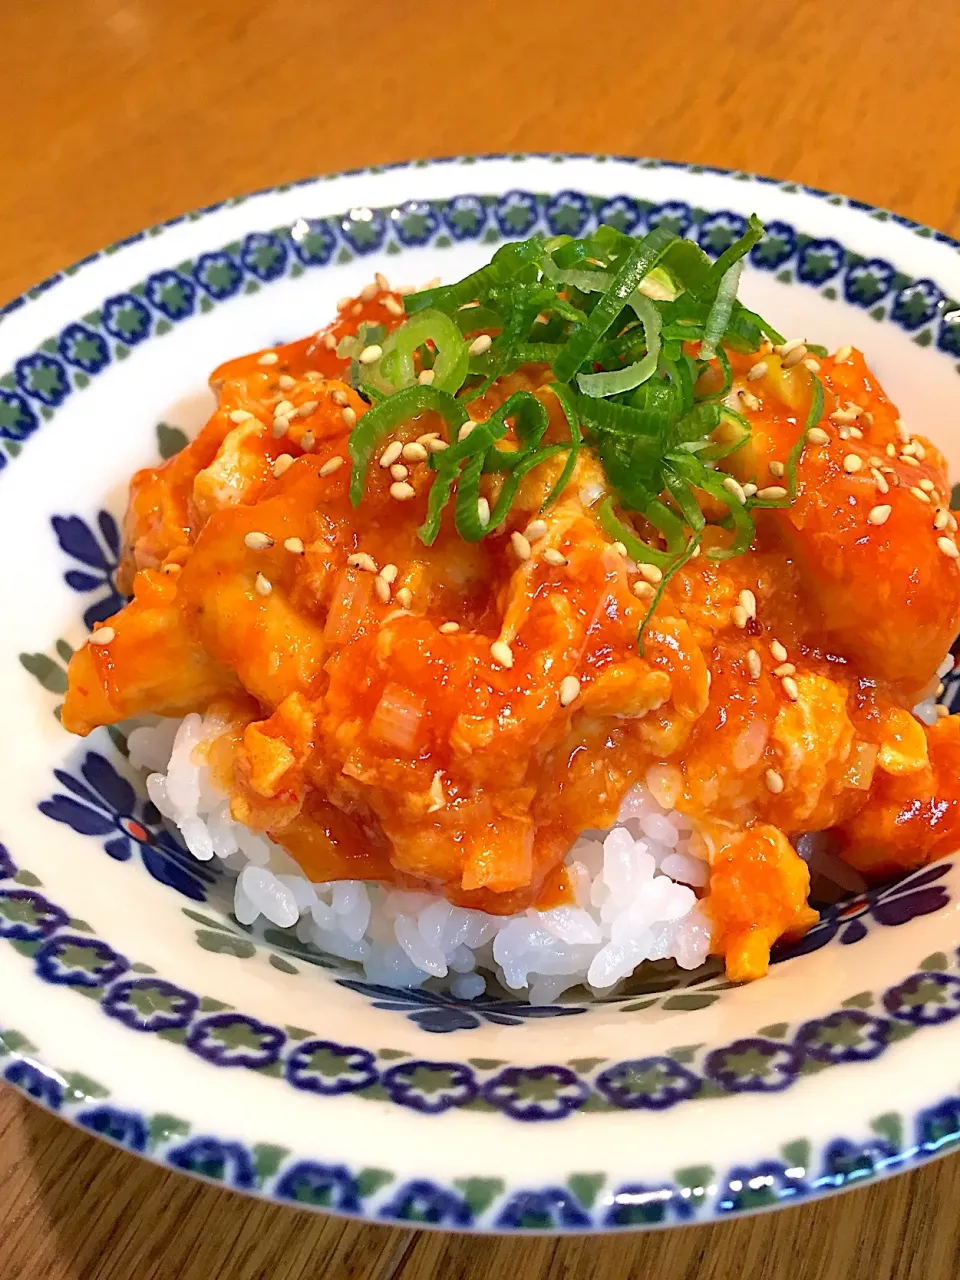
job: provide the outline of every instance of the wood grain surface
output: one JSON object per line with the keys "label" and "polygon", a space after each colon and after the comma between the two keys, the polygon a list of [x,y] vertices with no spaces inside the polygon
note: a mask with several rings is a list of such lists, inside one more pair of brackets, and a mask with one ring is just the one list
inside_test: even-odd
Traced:
{"label": "wood grain surface", "polygon": [[[236,193],[321,172],[417,156],[527,150],[632,153],[742,168],[839,190],[960,234],[960,116],[956,104],[960,9],[956,0],[706,2],[490,0],[430,5],[401,0],[0,0],[0,298],[5,299],[86,253],[156,221]],[[641,1236],[521,1240],[462,1237],[361,1226],[257,1203],[165,1173],[69,1128],[0,1089],[0,1280],[245,1280],[491,1278],[719,1280],[732,1276],[777,1280],[946,1280],[960,1275],[960,1162],[954,1157],[889,1182],[779,1214]]]}

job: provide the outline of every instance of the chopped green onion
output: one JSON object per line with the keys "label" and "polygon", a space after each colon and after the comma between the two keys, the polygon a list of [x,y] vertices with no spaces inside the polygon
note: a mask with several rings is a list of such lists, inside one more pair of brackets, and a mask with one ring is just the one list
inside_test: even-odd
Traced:
{"label": "chopped green onion", "polygon": [[635,290],[628,302],[636,312],[644,331],[647,354],[639,361],[622,369],[588,374],[577,374],[577,384],[582,393],[595,398],[602,398],[633,390],[647,380],[656,371],[660,348],[661,314],[651,301]]}
{"label": "chopped green onion", "polygon": [[368,410],[359,420],[350,435],[348,449],[352,464],[350,499],[354,507],[358,506],[365,490],[366,475],[373,452],[380,441],[401,425],[422,413],[431,410],[440,414],[454,438],[468,416],[458,401],[448,394],[432,386],[414,386],[397,392]]}

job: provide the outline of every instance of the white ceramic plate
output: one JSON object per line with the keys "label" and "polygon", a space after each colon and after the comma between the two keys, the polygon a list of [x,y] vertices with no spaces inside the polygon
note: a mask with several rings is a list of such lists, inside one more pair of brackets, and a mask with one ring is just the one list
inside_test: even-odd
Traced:
{"label": "white ceramic plate", "polygon": [[80,744],[54,718],[65,660],[93,621],[113,611],[118,519],[129,474],[198,429],[212,405],[205,377],[225,357],[302,334],[328,321],[338,296],[358,290],[379,268],[396,281],[458,277],[486,259],[498,241],[544,229],[579,233],[599,218],[635,231],[668,217],[718,253],[755,210],[768,227],[743,279],[743,296],[787,332],[862,347],[910,426],[931,435],[959,463],[960,255],[948,237],[842,198],[743,175],[614,158],[545,156],[455,160],[352,173],[237,199],[154,229],[79,264],[5,307],[0,325],[0,520],[6,567],[0,681],[7,747],[0,794],[0,1072],[6,1080],[67,1119],[159,1162],[262,1196],[361,1216],[487,1230],[588,1230],[698,1220],[821,1194],[859,1179],[904,1168],[960,1142],[958,871],[943,861],[828,916],[758,984],[732,989],[715,975],[665,981],[604,1004],[565,1004],[548,1012],[524,1005],[371,989],[334,961],[243,930],[229,916],[229,894],[162,829],[117,746],[103,730]]}

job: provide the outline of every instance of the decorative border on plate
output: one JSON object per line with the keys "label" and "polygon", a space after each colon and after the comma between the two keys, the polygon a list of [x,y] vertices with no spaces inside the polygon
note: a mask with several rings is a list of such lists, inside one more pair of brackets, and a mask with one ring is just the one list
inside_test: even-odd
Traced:
{"label": "decorative border on plate", "polygon": [[[95,935],[93,928],[41,894],[42,884],[33,873],[20,870],[0,844],[0,937],[33,962],[35,978],[44,983],[69,988],[96,1002],[103,1014],[135,1032],[158,1035],[220,1069],[244,1069],[284,1080],[295,1089],[320,1097],[354,1096],[393,1104],[429,1117],[455,1110],[494,1112],[523,1123],[560,1121],[575,1113],[670,1109],[688,1101],[785,1091],[802,1078],[842,1064],[876,1060],[894,1044],[926,1027],[938,1026],[960,1015],[960,980],[955,959],[938,952],[924,959],[916,971],[881,993],[858,992],[831,1013],[793,1027],[786,1022],[761,1028],[756,1034],[720,1046],[684,1045],[655,1056],[619,1062],[584,1056],[559,1064],[520,1066],[499,1059],[467,1057],[465,1061],[423,1059],[397,1048],[371,1049],[335,1042],[305,1028],[275,1026],[164,979],[149,966],[131,961]],[[926,868],[912,876],[914,894],[932,895],[929,910],[943,909],[950,899],[940,882],[951,868],[948,863]],[[341,979],[340,984],[388,1003],[400,994]],[[189,916],[215,931],[226,927],[190,910]]]}
{"label": "decorative border on plate", "polygon": [[[396,255],[408,248],[441,248],[469,240],[490,244],[540,233],[583,235],[603,220],[635,235],[664,224],[697,241],[715,258],[743,232],[747,223],[741,215],[727,210],[708,211],[677,200],[658,204],[625,195],[605,199],[570,189],[546,196],[516,189],[499,196],[460,195],[445,200],[411,201],[381,208],[356,208],[328,218],[303,219],[267,232],[258,232],[162,271],[104,300],[100,307],[65,326],[0,376],[0,470],[19,453],[24,442],[73,394],[148,338],[162,336],[184,320],[244,293],[254,293],[277,280],[299,276],[306,270],[377,253]],[[931,280],[906,276],[885,260],[855,254],[833,239],[809,237],[782,220],[770,221],[764,239],[750,252],[752,266],[774,273],[781,283],[798,282],[867,310],[875,320],[896,322],[920,346],[932,346],[960,364],[960,305]]]}

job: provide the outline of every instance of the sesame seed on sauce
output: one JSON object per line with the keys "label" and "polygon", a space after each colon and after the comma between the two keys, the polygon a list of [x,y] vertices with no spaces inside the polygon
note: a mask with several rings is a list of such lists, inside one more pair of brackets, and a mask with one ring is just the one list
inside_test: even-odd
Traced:
{"label": "sesame seed on sauce", "polygon": [[781,479],[785,473],[785,466],[781,461],[775,460],[771,460],[769,463],[769,469],[771,476],[777,479]]}
{"label": "sesame seed on sauce", "polygon": [[300,555],[304,554],[304,543],[299,537],[291,537],[284,540],[283,546],[285,550],[293,554]]}
{"label": "sesame seed on sauce", "polygon": [[787,491],[784,486],[766,486],[758,491],[757,496],[762,499],[781,499],[787,497]]}
{"label": "sesame seed on sauce", "polygon": [[774,674],[781,678],[785,676],[792,676],[796,674],[797,667],[792,663],[785,662],[778,665],[774,670]]}
{"label": "sesame seed on sauce", "polygon": [[799,688],[794,678],[788,675],[781,678],[781,686],[784,693],[790,701],[795,702],[799,699]]}
{"label": "sesame seed on sauce", "polygon": [[640,599],[650,599],[655,593],[655,588],[649,583],[640,578],[633,583],[632,590],[635,595]]}
{"label": "sesame seed on sauce", "polygon": [[384,579],[388,584],[393,585],[398,577],[399,571],[398,566],[393,563],[387,563],[382,568],[378,576]]}
{"label": "sesame seed on sauce", "polygon": [[867,518],[868,522],[873,525],[882,525],[886,523],[891,513],[892,509],[890,505],[882,504],[873,507],[868,513]]}
{"label": "sesame seed on sauce", "polygon": [[744,389],[740,391],[740,398],[744,407],[751,411],[757,411],[760,407],[760,401],[757,397],[747,390]]}
{"label": "sesame seed on sauce", "polygon": [[846,473],[850,474],[854,474],[860,471],[863,465],[862,459],[857,455],[852,453],[845,456],[843,460],[843,468]]}
{"label": "sesame seed on sauce", "polygon": [[407,501],[411,499],[415,496],[415,488],[405,481],[399,481],[391,484],[389,491],[391,497],[398,501]]}
{"label": "sesame seed on sauce", "polygon": [[343,407],[349,405],[349,395],[343,390],[338,388],[332,391],[330,397],[331,401],[338,406]]}
{"label": "sesame seed on sauce", "polygon": [[374,583],[374,591],[379,601],[384,604],[389,603],[391,596],[391,585],[383,577],[378,575]]}
{"label": "sesame seed on sauce", "polygon": [[355,316],[359,316],[362,312],[363,307],[361,302],[357,301],[353,305],[350,309],[351,315]]}
{"label": "sesame seed on sauce", "polygon": [[274,545],[274,539],[266,533],[255,531],[251,531],[246,534],[244,538],[244,542],[247,548],[257,551],[268,549]]}
{"label": "sesame seed on sauce", "polygon": [[484,497],[479,497],[477,504],[477,513],[479,522],[484,529],[488,526],[490,519],[490,508],[488,500]]}
{"label": "sesame seed on sauce", "polygon": [[890,487],[882,473],[875,467],[871,469],[871,475],[875,483],[878,490],[881,494],[887,494]]}
{"label": "sesame seed on sauce", "polygon": [[341,409],[341,417],[345,426],[352,429],[356,425],[357,419],[357,415],[355,411],[352,407],[348,406]]}
{"label": "sesame seed on sauce", "polygon": [[384,292],[389,291],[390,287],[389,281],[382,272],[376,272],[374,278],[375,284],[377,289]]}
{"label": "sesame seed on sauce", "polygon": [[261,366],[270,366],[278,363],[279,357],[277,353],[273,351],[268,351],[260,356],[257,363]]}
{"label": "sesame seed on sauce", "polygon": [[742,503],[746,501],[746,495],[743,488],[737,480],[731,476],[726,476],[722,482],[723,487],[739,501]]}
{"label": "sesame seed on sauce", "polygon": [[935,484],[929,479],[926,478],[919,481],[919,488],[929,493],[933,493],[937,490]]}
{"label": "sesame seed on sauce", "polygon": [[749,617],[747,611],[741,604],[737,604],[731,611],[731,620],[736,628],[740,630],[745,630]]}
{"label": "sesame seed on sauce", "polygon": [[382,345],[374,343],[363,348],[360,353],[358,358],[360,363],[365,365],[373,363],[380,359],[383,353]]}
{"label": "sesame seed on sauce", "polygon": [[476,421],[469,420],[462,424],[458,432],[458,441],[465,440],[478,424]]}
{"label": "sesame seed on sauce", "polygon": [[547,531],[547,526],[546,522],[540,519],[534,519],[525,528],[524,533],[527,539],[531,542],[535,541],[544,536]]}
{"label": "sesame seed on sauce", "polygon": [[579,679],[572,675],[567,675],[561,682],[559,692],[559,699],[561,707],[567,707],[578,698],[581,690],[581,685]]}
{"label": "sesame seed on sauce", "polygon": [[428,439],[426,443],[426,447],[429,453],[434,454],[446,450],[449,446],[448,442],[438,437],[432,439]]}
{"label": "sesame seed on sauce", "polygon": [[849,425],[855,423],[860,413],[859,408],[851,403],[845,408],[837,408],[829,414],[830,420],[839,425]]}
{"label": "sesame seed on sauce", "polygon": [[322,340],[325,348],[330,351],[334,351],[338,345],[336,337],[331,333],[327,333]]}
{"label": "sesame seed on sauce", "polygon": [[619,556],[624,559],[628,558],[629,554],[628,549],[624,543],[617,541],[612,544],[613,549],[617,554]]}
{"label": "sesame seed on sauce", "polygon": [[278,379],[278,384],[281,390],[287,390],[288,391],[294,388],[297,380],[288,374],[281,374]]}
{"label": "sesame seed on sauce", "polygon": [[390,473],[393,480],[399,481],[406,480],[409,475],[409,470],[403,463],[393,463],[390,468]]}
{"label": "sesame seed on sauce", "polygon": [[752,365],[746,376],[748,381],[754,381],[765,376],[768,370],[768,366],[766,362],[761,360]]}
{"label": "sesame seed on sauce", "polygon": [[418,376],[418,384],[426,386],[432,385],[435,377],[435,370],[431,368],[422,370]]}
{"label": "sesame seed on sauce", "polygon": [[522,561],[530,560],[531,552],[530,543],[526,537],[518,531],[513,531],[510,536],[512,545],[517,558]]}
{"label": "sesame seed on sauce", "polygon": [[315,442],[315,437],[313,432],[309,431],[304,431],[299,442],[301,447],[305,452],[309,452],[313,449]]}
{"label": "sesame seed on sauce", "polygon": [[825,445],[829,443],[830,438],[827,432],[819,427],[811,427],[806,434],[806,439],[808,443],[816,445]]}
{"label": "sesame seed on sauce", "polygon": [[896,448],[893,443],[888,443],[885,449],[886,455],[890,458],[897,458],[897,452]]}
{"label": "sesame seed on sauce", "polygon": [[960,554],[956,543],[953,539],[943,536],[937,539],[937,545],[940,551],[946,556],[951,559],[956,559]]}
{"label": "sesame seed on sauce", "polygon": [[931,501],[930,495],[918,486],[914,486],[909,489],[909,492],[919,500],[929,505]]}
{"label": "sesame seed on sauce", "polygon": [[282,453],[275,460],[273,466],[273,474],[274,478],[280,478],[289,468],[293,464],[294,460],[293,456],[287,453]]}
{"label": "sesame seed on sauce", "polygon": [[513,653],[509,645],[502,640],[497,640],[491,644],[490,649],[491,658],[500,666],[508,670],[513,667],[514,659]]}
{"label": "sesame seed on sauce", "polygon": [[364,301],[368,302],[373,300],[375,298],[378,291],[378,287],[376,283],[370,283],[363,287],[360,293],[360,298]]}
{"label": "sesame seed on sauce", "polygon": [[258,594],[264,597],[268,596],[272,591],[272,584],[263,574],[258,572],[255,579],[255,589]]}
{"label": "sesame seed on sauce", "polygon": [[175,562],[163,565],[162,572],[169,575],[174,575],[179,574],[182,570],[182,565]]}
{"label": "sesame seed on sauce", "polygon": [[427,450],[424,445],[417,442],[410,442],[403,445],[402,454],[404,461],[409,462],[421,462],[426,460],[428,456]]}
{"label": "sesame seed on sauce", "polygon": [[805,346],[806,339],[797,337],[785,341],[781,344],[774,347],[774,351],[782,357],[790,354],[794,351]]}
{"label": "sesame seed on sauce", "polygon": [[240,424],[253,419],[255,415],[246,410],[240,409],[233,409],[228,415],[231,421],[236,424]]}
{"label": "sesame seed on sauce", "polygon": [[283,399],[278,402],[274,409],[274,413],[275,417],[291,417],[295,411],[295,407],[289,399]]}
{"label": "sesame seed on sauce", "polygon": [[327,460],[319,469],[319,476],[324,478],[333,474],[341,468],[344,464],[344,457],[337,455]]}
{"label": "sesame seed on sauce", "polygon": [[396,592],[396,601],[403,609],[409,609],[412,603],[412,593],[409,588],[403,587]]}
{"label": "sesame seed on sauce", "polygon": [[459,632],[461,625],[454,621],[447,621],[440,626],[439,629],[440,634],[449,635]]}
{"label": "sesame seed on sauce", "polygon": [[749,498],[757,494],[758,490],[758,486],[753,482],[748,482],[742,486],[744,494]]}
{"label": "sesame seed on sauce", "polygon": [[554,567],[561,567],[567,565],[568,560],[560,551],[553,548],[547,548],[543,553],[543,558],[545,562]]}
{"label": "sesame seed on sauce", "polygon": [[775,639],[769,644],[770,651],[774,659],[778,662],[782,662],[786,660],[788,656],[788,652],[785,646],[779,640]]}
{"label": "sesame seed on sauce", "polygon": [[489,335],[483,334],[474,339],[469,346],[468,350],[470,355],[475,356],[479,356],[487,352],[492,345],[492,339]]}
{"label": "sesame seed on sauce", "polygon": [[381,468],[388,469],[397,462],[401,455],[403,447],[402,442],[394,440],[384,450],[380,457],[379,462]]}
{"label": "sesame seed on sauce", "polygon": [[95,645],[106,645],[110,643],[114,640],[116,633],[114,628],[109,626],[102,626],[93,631],[89,637],[88,643]]}
{"label": "sesame seed on sauce", "polygon": [[839,364],[850,363],[850,358],[853,352],[853,348],[848,345],[842,345],[834,354],[834,361]]}
{"label": "sesame seed on sauce", "polygon": [[384,298],[382,304],[388,313],[396,317],[401,317],[404,313],[404,309],[401,303],[396,299],[391,296]]}
{"label": "sesame seed on sauce", "polygon": [[899,457],[899,461],[913,467],[920,467],[921,463],[914,455],[903,453]]}
{"label": "sesame seed on sauce", "polygon": [[347,560],[347,564],[352,567],[358,568],[366,572],[377,573],[377,565],[373,557],[366,553],[362,552],[358,552],[350,555]]}
{"label": "sesame seed on sauce", "polygon": [[304,418],[308,417],[316,411],[319,402],[316,400],[308,400],[301,404],[296,411],[298,417]]}
{"label": "sesame seed on sauce", "polygon": [[773,769],[768,769],[765,774],[765,782],[768,789],[772,794],[781,794],[784,788],[784,781],[780,773]]}
{"label": "sesame seed on sauce", "polygon": [[353,300],[351,296],[345,295],[338,299],[337,306],[338,311],[344,310],[350,306]]}
{"label": "sesame seed on sauce", "polygon": [[761,675],[762,667],[760,656],[756,649],[750,648],[746,654],[746,660],[749,673],[753,679],[757,679]]}
{"label": "sesame seed on sauce", "polygon": [[756,618],[757,613],[757,604],[755,595],[753,591],[749,589],[744,589],[740,591],[738,598],[739,603],[746,613],[748,619]]}
{"label": "sesame seed on sauce", "polygon": [[815,359],[809,356],[803,360],[804,367],[814,374],[819,373],[821,367],[819,362]]}
{"label": "sesame seed on sauce", "polygon": [[782,367],[785,369],[791,369],[797,365],[808,356],[808,351],[805,345],[801,344],[782,355]]}
{"label": "sesame seed on sauce", "polygon": [[948,526],[949,513],[946,509],[941,507],[937,511],[934,517],[933,526],[936,531],[941,531]]}
{"label": "sesame seed on sauce", "polygon": [[640,563],[637,567],[637,571],[645,581],[654,586],[659,585],[663,578],[662,570],[657,566],[647,563]]}

